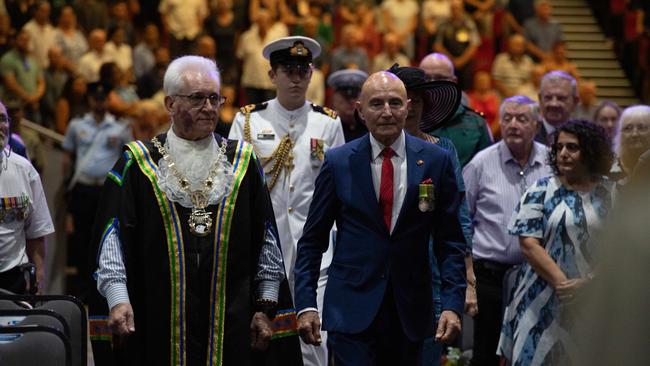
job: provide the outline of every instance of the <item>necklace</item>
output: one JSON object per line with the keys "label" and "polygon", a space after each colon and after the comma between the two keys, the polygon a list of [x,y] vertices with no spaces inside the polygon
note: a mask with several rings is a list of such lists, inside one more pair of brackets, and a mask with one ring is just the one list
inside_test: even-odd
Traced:
{"label": "necklace", "polygon": [[191,233],[200,237],[207,236],[212,230],[212,222],[211,213],[205,210],[209,201],[209,195],[214,186],[214,179],[222,166],[226,159],[225,154],[227,144],[224,140],[220,145],[218,154],[210,171],[202,183],[202,189],[192,191],[190,188],[190,183],[188,179],[183,176],[177,168],[169,153],[163,146],[155,136],[151,141],[161,154],[173,176],[177,179],[181,188],[189,194],[193,207],[188,222]]}

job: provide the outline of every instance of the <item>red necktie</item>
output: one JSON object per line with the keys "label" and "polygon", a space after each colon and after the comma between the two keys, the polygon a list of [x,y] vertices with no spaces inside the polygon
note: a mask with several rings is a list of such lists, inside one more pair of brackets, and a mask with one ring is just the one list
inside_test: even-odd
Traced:
{"label": "red necktie", "polygon": [[391,224],[393,200],[393,167],[391,159],[395,152],[390,147],[386,147],[381,153],[383,157],[381,176],[379,199],[379,204],[383,214],[384,221],[389,232],[391,231]]}

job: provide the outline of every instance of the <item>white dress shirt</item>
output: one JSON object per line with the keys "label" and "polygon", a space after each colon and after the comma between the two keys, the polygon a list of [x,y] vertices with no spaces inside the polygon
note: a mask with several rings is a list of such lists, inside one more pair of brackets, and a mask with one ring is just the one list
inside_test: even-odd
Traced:
{"label": "white dress shirt", "polygon": [[[395,153],[391,159],[393,166],[393,201],[390,233],[393,230],[403,203],[407,185],[407,162],[406,153],[404,132],[402,131],[396,140],[390,146]],[[373,159],[371,163],[372,178],[377,200],[379,200],[381,177],[383,158],[381,154],[385,147],[369,133]]]}

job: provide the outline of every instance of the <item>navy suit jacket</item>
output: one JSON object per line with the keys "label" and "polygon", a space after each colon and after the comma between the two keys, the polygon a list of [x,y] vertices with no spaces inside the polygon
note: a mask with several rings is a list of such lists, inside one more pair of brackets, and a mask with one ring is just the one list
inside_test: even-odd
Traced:
{"label": "navy suit jacket", "polygon": [[[432,234],[434,239],[434,251],[440,267],[442,279],[442,302],[444,310],[453,310],[459,314],[463,312],[466,282],[464,260],[465,244],[458,218],[458,209],[460,198],[450,157],[445,150],[406,134],[407,188],[401,210],[392,234],[384,223],[376,196],[371,174],[371,149],[369,135],[365,136],[327,152],[319,175],[316,180],[314,195],[302,236],[298,243],[295,271],[295,309],[316,308],[316,291],[322,254],[328,248],[328,235],[334,221],[337,226],[336,246],[329,271],[322,312],[324,330],[345,333],[359,333],[370,326],[380,308],[389,279],[391,280],[397,310],[406,335],[415,341],[432,336],[435,322],[432,295],[432,285],[428,246]],[[430,178],[435,186],[435,210],[422,213],[418,208],[419,184]]]}

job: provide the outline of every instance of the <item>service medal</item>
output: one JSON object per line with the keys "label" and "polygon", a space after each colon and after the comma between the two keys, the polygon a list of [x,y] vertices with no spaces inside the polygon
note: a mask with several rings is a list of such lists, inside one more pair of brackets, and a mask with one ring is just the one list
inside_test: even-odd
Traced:
{"label": "service medal", "polygon": [[431,183],[420,183],[419,186],[419,196],[418,207],[421,212],[429,212],[434,210],[435,206],[435,186]]}

